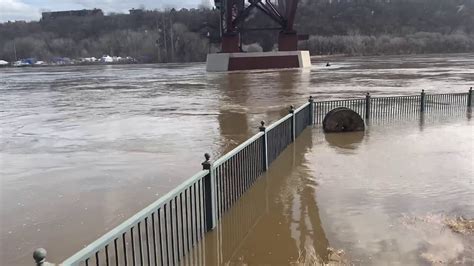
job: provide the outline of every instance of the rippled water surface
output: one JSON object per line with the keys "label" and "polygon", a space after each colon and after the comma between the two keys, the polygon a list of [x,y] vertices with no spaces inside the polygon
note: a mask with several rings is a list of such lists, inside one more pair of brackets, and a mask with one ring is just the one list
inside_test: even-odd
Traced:
{"label": "rippled water surface", "polygon": [[[215,157],[227,151],[256,132],[260,120],[274,121],[285,113],[290,104],[301,105],[310,94],[319,99],[362,97],[368,90],[374,95],[395,95],[418,94],[422,88],[429,92],[466,92],[474,83],[474,54],[443,56],[331,58],[332,67],[326,68],[322,59],[315,58],[312,70],[298,70],[227,73],[206,73],[202,64],[52,67],[9,69],[0,69],[0,257],[6,265],[31,265],[31,251],[37,247],[46,247],[50,261],[59,262],[148,204],[200,169],[203,152],[209,152]],[[278,182],[300,182],[299,188],[313,191],[306,207],[308,223],[315,222],[314,227],[307,226],[308,234],[296,224],[281,224],[282,234],[306,241],[302,235],[314,234],[317,240],[326,235],[327,245],[345,249],[356,258],[369,261],[364,254],[377,254],[380,245],[395,246],[403,235],[394,230],[393,241],[383,242],[390,219],[399,219],[402,212],[408,216],[445,212],[473,214],[472,126],[471,122],[452,124],[423,131],[413,126],[398,128],[395,134],[383,128],[375,129],[351,150],[333,147],[316,134],[308,134],[304,150],[296,149],[295,153],[304,158],[305,175],[299,177],[293,166],[284,166],[281,172],[293,177]],[[274,251],[270,257],[284,264],[304,248],[305,242],[292,247]],[[269,186],[276,198],[295,193],[283,185]],[[271,214],[277,216],[284,210],[303,209],[277,199],[282,207]],[[250,250],[259,242],[250,238],[242,244]],[[234,247],[237,257],[244,255],[242,248]],[[390,184],[397,176],[406,180]],[[251,234],[262,239],[265,234]],[[441,162],[450,162],[443,169]],[[397,151],[390,158],[391,150]]]}

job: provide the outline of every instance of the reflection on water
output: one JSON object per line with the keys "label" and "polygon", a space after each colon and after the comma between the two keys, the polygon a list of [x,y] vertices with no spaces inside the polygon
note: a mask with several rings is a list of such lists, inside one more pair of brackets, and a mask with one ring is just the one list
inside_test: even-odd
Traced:
{"label": "reflection on water", "polygon": [[364,137],[365,133],[360,131],[356,132],[338,133],[330,133],[324,134],[325,138],[326,141],[332,146],[339,147],[343,149],[355,149],[357,148],[359,143],[361,143]]}
{"label": "reflection on water", "polygon": [[[321,206],[325,229],[331,240],[331,244],[344,249],[358,263],[364,265],[371,264],[378,265],[377,261],[389,261],[404,264],[427,264],[438,260],[445,264],[459,263],[466,265],[473,264],[473,237],[454,234],[445,227],[439,217],[474,216],[474,204],[473,125],[471,121],[460,119],[454,122],[428,122],[420,129],[416,123],[403,123],[398,126],[372,127],[355,153],[341,153],[329,145],[317,135],[319,152],[308,155],[313,163],[313,174],[320,184],[318,192],[318,202]],[[329,162],[329,165],[322,165],[323,160]]]}
{"label": "reflection on water", "polygon": [[[285,115],[290,104],[298,105],[304,103],[309,95],[315,95],[317,99],[352,98],[370,92],[374,95],[401,95],[418,93],[422,87],[429,92],[464,92],[474,83],[474,54],[438,56],[335,58],[330,69],[316,61],[311,70],[257,71],[233,73],[206,73],[202,64],[49,67],[0,70],[0,261],[7,265],[31,265],[31,251],[38,247],[46,247],[50,261],[59,262],[162,195],[200,169],[203,153],[208,152],[215,158],[258,131],[259,121],[264,120],[269,123]],[[295,191],[273,191],[273,178],[269,182],[271,199],[282,202],[278,208],[285,209],[284,215],[274,214],[288,227],[286,235],[300,227],[309,232],[322,230],[308,221],[301,225],[287,217],[294,216],[316,216],[310,204],[297,210],[288,207],[287,198],[299,203],[300,199]],[[291,255],[295,257],[308,240],[296,236],[290,244]],[[360,144],[350,144],[360,148],[369,137],[365,136]],[[296,153],[293,162],[306,159]],[[318,254],[324,257],[324,248],[317,248]],[[290,170],[281,169],[281,173],[291,174]],[[313,193],[314,189],[305,188],[307,194]],[[250,251],[244,256],[251,257]]]}
{"label": "reflection on water", "polygon": [[230,101],[235,102],[235,104],[220,105],[220,108],[218,117],[220,134],[223,139],[222,143],[224,144],[218,154],[224,154],[240,143],[244,141],[251,132],[249,128],[248,113],[246,108],[249,104],[250,91],[248,81],[248,73],[234,73],[234,74],[223,76],[219,78],[221,88],[223,89],[223,96]]}

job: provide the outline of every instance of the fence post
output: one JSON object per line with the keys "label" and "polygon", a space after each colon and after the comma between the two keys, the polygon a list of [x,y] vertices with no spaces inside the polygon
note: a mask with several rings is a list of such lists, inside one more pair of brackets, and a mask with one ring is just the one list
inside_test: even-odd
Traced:
{"label": "fence post", "polygon": [[309,101],[310,105],[309,103],[310,120],[309,125],[313,125],[314,123],[314,100],[313,96],[310,96],[308,101]]}
{"label": "fence post", "polygon": [[367,92],[365,100],[365,116],[366,120],[369,120],[370,119],[371,109],[370,111],[371,105],[371,97],[369,92]]}
{"label": "fence post", "polygon": [[263,142],[264,166],[264,171],[267,171],[268,167],[268,151],[267,134],[265,124],[265,122],[263,121],[261,121],[261,125],[259,128],[260,132],[264,132],[263,139],[264,137]]}
{"label": "fence post", "polygon": [[42,248],[39,248],[35,250],[33,254],[33,257],[37,266],[43,266],[47,265],[46,258],[47,252],[46,250]]}
{"label": "fence post", "polygon": [[292,142],[294,142],[296,137],[295,130],[296,125],[295,124],[295,110],[293,105],[291,105],[290,108],[289,113],[292,114],[291,121],[291,136]]}
{"label": "fence post", "polygon": [[471,86],[468,93],[468,100],[467,105],[468,107],[472,107],[472,99],[473,89]]}
{"label": "fence post", "polygon": [[216,216],[215,209],[216,211],[215,200],[215,186],[212,173],[212,165],[210,161],[210,155],[207,153],[204,155],[206,160],[202,164],[203,170],[208,170],[208,174],[204,178],[204,185],[205,207],[206,228],[207,232],[213,230],[216,226]]}
{"label": "fence post", "polygon": [[425,111],[425,93],[424,88],[421,93],[420,102],[420,111],[423,112]]}

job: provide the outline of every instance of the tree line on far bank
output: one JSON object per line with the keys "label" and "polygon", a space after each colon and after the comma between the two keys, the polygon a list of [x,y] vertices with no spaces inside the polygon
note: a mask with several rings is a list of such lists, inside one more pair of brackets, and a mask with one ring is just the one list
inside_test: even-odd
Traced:
{"label": "tree line on far bank", "polygon": [[0,24],[0,58],[12,61],[16,58],[27,58],[32,57],[46,60],[56,57],[81,58],[92,57],[100,57],[104,55],[127,57],[132,57],[141,62],[188,62],[204,60],[209,47],[206,22],[218,17],[215,11],[208,9],[199,9],[191,10],[183,9],[178,11],[173,10],[161,11],[147,11],[137,15],[117,14],[110,14],[106,16],[76,17],[61,17],[50,20],[35,22],[9,22]]}
{"label": "tree line on far bank", "polygon": [[[159,11],[148,11],[133,15],[120,14],[92,17],[63,17],[52,20],[33,22],[8,22],[0,24],[0,59],[12,61],[16,58],[27,58],[32,57],[47,61],[55,57],[79,58],[105,55],[126,57],[131,56],[142,62],[181,62],[204,61],[209,50],[216,50],[216,45],[210,44],[218,39],[219,11],[207,8]],[[332,54],[339,53],[355,55],[468,52],[474,52],[474,0],[301,0],[296,23],[297,31],[311,35],[309,40],[301,43],[302,48],[309,49],[312,54]],[[246,44],[258,43],[264,51],[275,49],[276,32],[247,32],[243,35]],[[274,26],[271,21],[258,16],[254,16],[245,23],[255,26]]]}
{"label": "tree line on far bank", "polygon": [[311,36],[308,41],[301,45],[302,49],[310,50],[312,55],[344,54],[351,55],[380,55],[413,54],[436,53],[457,53],[474,52],[474,35],[468,35],[464,33],[456,33],[446,34],[426,32],[417,32],[417,33],[400,36],[387,35],[385,34],[377,36],[359,35],[360,34],[348,35],[322,36]]}

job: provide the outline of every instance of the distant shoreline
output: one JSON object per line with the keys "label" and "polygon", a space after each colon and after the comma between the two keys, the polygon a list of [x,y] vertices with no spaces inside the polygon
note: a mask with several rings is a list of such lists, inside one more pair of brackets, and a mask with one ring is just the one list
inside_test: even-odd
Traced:
{"label": "distant shoreline", "polygon": [[[138,62],[116,62],[106,63],[102,62],[98,63],[90,62],[86,63],[66,64],[52,64],[32,65],[18,66],[8,65],[4,65],[0,66],[0,69],[5,68],[30,68],[53,67],[58,67],[81,66],[96,66],[119,65],[140,65],[144,64],[151,65],[182,64],[205,63],[205,61],[198,61],[194,62],[169,62],[165,63],[161,62],[148,62],[144,63]],[[454,52],[450,53],[448,52],[446,53],[423,53],[401,54],[384,54],[362,55],[340,54],[315,55],[311,55],[311,60],[313,61],[319,60],[326,61],[326,59],[348,58],[373,57],[392,57],[415,56],[428,56],[451,55],[474,54],[474,52]]]}
{"label": "distant shoreline", "polygon": [[0,66],[0,68],[31,68],[50,67],[58,67],[77,66],[83,66],[110,65],[125,65],[142,64],[136,62],[132,63],[128,62],[118,62],[108,63],[104,63],[100,62],[102,63],[85,63],[65,64],[46,64],[34,65],[36,64],[31,65],[15,66],[10,64],[8,65]]}

